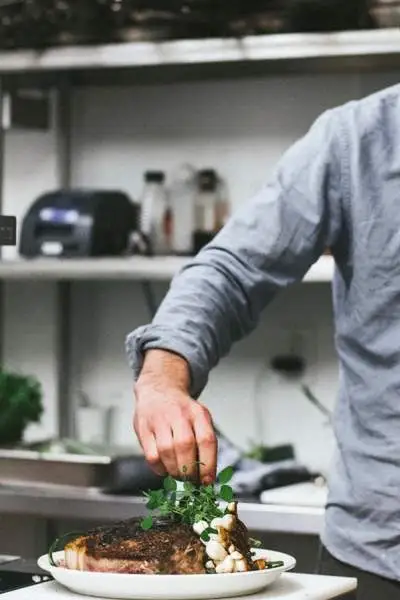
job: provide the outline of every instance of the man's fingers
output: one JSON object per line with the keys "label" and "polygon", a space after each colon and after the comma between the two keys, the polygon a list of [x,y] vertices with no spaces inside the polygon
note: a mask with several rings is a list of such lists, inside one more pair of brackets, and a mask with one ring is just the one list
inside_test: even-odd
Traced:
{"label": "man's fingers", "polygon": [[185,475],[189,478],[194,480],[198,479],[197,450],[196,438],[193,431],[191,422],[185,418],[180,418],[173,422],[173,438],[178,469],[181,475]]}
{"label": "man's fingers", "polygon": [[157,444],[154,436],[149,429],[143,429],[138,436],[140,442],[146,459],[153,471],[158,475],[163,476],[166,474],[166,470],[161,459],[157,448]]}
{"label": "man's fingers", "polygon": [[196,439],[198,450],[198,459],[200,464],[199,468],[200,474],[200,482],[207,485],[213,482],[216,478],[217,460],[217,439],[214,430],[211,418],[207,409],[201,405],[197,405],[193,415],[193,428]]}
{"label": "man's fingers", "polygon": [[171,428],[168,422],[160,419],[155,423],[153,432],[156,442],[159,457],[167,473],[176,478],[179,476],[179,471],[177,463],[177,458],[175,452],[174,441]]}

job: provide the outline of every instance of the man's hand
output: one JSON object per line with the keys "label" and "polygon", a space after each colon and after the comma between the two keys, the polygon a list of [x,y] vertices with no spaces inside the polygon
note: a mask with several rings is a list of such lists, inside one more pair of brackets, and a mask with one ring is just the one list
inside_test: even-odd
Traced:
{"label": "man's hand", "polygon": [[136,399],[136,408],[134,420],[134,428],[147,460],[154,471],[160,475],[169,474],[175,478],[183,476],[183,468],[187,469],[186,476],[206,484],[213,482],[216,475],[217,451],[217,442],[210,414],[206,407],[191,398],[188,392],[190,375],[188,365],[183,358],[162,350],[152,350],[147,353],[141,375],[135,387]]}

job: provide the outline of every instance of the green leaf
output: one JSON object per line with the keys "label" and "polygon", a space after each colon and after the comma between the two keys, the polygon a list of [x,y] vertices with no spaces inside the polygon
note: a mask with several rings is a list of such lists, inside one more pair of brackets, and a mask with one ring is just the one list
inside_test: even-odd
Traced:
{"label": "green leaf", "polygon": [[164,490],[156,490],[158,491],[153,491],[148,494],[148,501],[146,505],[150,510],[154,510],[160,507],[161,505],[165,500],[165,495]]}
{"label": "green leaf", "polygon": [[267,562],[266,564],[266,568],[269,569],[273,569],[280,568],[284,566],[284,562],[282,561],[277,561],[273,562]]}
{"label": "green leaf", "polygon": [[176,491],[177,487],[177,483],[175,479],[174,479],[170,476],[166,477],[164,480],[163,486],[164,484],[164,489],[168,492],[172,492]]}
{"label": "green leaf", "polygon": [[151,529],[153,525],[153,518],[150,516],[148,516],[141,521],[141,525],[142,529],[146,531]]}
{"label": "green leaf", "polygon": [[229,502],[233,501],[234,497],[234,495],[233,491],[231,487],[224,484],[221,488],[219,495],[220,495],[221,499],[227,502]]}
{"label": "green leaf", "polygon": [[160,504],[157,499],[153,497],[149,499],[150,500],[146,503],[146,507],[150,510],[154,510],[158,508]]}
{"label": "green leaf", "polygon": [[213,528],[209,527],[203,531],[200,537],[203,541],[209,541],[211,533],[212,534],[216,534],[219,532]]}
{"label": "green leaf", "polygon": [[223,485],[227,484],[232,478],[234,473],[234,469],[231,467],[227,467],[219,473],[218,478],[218,482]]}

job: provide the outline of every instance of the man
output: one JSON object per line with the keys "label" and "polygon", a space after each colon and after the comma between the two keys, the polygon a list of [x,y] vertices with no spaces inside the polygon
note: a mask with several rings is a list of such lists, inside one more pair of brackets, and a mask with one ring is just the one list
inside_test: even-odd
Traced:
{"label": "man", "polygon": [[359,600],[400,598],[400,85],[328,112],[318,119],[307,134],[286,152],[269,184],[239,210],[213,242],[200,253],[174,281],[152,324],[129,335],[126,346],[137,379],[135,429],[148,461],[158,473],[178,474],[183,465],[191,466],[198,457],[202,482],[215,478],[216,444],[210,413],[196,400],[205,386],[209,372],[237,341],[254,329],[261,312],[281,288],[301,279],[327,246],[331,248],[337,266],[333,285],[337,351],[340,365],[340,379],[335,428],[338,448],[331,480],[323,541],[322,571],[337,574],[349,574],[359,578]]}

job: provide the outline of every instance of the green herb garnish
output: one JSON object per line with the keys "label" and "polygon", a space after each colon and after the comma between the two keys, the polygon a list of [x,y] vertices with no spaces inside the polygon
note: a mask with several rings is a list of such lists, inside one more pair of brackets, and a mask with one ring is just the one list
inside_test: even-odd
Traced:
{"label": "green herb garnish", "polygon": [[[228,484],[234,473],[233,467],[228,467],[219,473],[216,485],[196,485],[187,479],[186,474],[188,470],[185,466],[182,470],[183,474],[183,490],[178,490],[177,481],[170,476],[165,478],[161,489],[150,491],[144,494],[147,500],[146,506],[150,512],[161,516],[170,517],[180,522],[192,525],[200,521],[205,521],[209,523],[215,518],[224,516],[228,511],[221,508],[221,502],[231,503],[234,499],[234,494],[232,489]],[[143,519],[141,523],[142,529],[147,530],[152,528],[154,521],[152,513]],[[213,528],[207,528],[202,535],[202,539],[207,541],[211,533],[217,533]]]}
{"label": "green herb garnish", "polygon": [[249,540],[251,546],[255,548],[259,547],[263,544],[262,543],[260,540],[253,538],[250,537]]}

